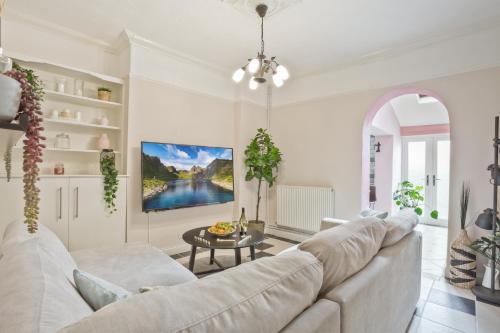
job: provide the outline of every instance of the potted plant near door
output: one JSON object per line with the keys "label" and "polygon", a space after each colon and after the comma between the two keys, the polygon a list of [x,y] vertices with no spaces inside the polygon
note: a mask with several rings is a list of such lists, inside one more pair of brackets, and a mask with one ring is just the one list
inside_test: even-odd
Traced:
{"label": "potted plant near door", "polygon": [[266,222],[259,220],[259,210],[261,199],[261,192],[262,182],[267,183],[269,187],[272,187],[276,180],[278,168],[282,160],[282,154],[279,149],[275,146],[270,135],[265,129],[259,128],[255,137],[254,137],[246,148],[245,153],[245,161],[244,161],[247,171],[245,178],[246,181],[251,181],[255,179],[258,181],[257,193],[256,216],[255,221],[249,221],[249,226],[253,225],[262,231]]}

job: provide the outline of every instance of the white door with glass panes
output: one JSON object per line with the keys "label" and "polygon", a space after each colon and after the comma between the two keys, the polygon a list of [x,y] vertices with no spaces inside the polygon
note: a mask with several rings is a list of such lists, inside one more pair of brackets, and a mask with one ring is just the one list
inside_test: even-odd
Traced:
{"label": "white door with glass panes", "polygon": [[[449,135],[433,135],[431,136],[421,136],[403,137],[402,158],[402,181],[408,180],[415,185],[423,186],[422,194],[425,199],[421,206],[423,212],[419,220],[424,223],[447,226],[448,220],[449,188],[450,152],[450,142]],[[438,211],[438,219],[431,218],[431,211]]]}

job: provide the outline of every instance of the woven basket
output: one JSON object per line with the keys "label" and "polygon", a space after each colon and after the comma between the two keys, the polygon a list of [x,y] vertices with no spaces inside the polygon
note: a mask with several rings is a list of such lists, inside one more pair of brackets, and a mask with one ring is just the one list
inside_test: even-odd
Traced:
{"label": "woven basket", "polygon": [[453,241],[451,245],[450,256],[451,261],[450,264],[450,283],[457,287],[470,289],[476,285],[476,256],[469,246],[472,243],[468,237],[466,230],[461,230],[457,239]]}

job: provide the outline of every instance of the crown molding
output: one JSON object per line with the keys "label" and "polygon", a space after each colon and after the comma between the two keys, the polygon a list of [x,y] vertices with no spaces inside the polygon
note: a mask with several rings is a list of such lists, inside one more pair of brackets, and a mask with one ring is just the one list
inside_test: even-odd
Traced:
{"label": "crown molding", "polygon": [[182,62],[195,65],[211,71],[216,74],[224,77],[228,77],[229,69],[219,66],[213,64],[200,59],[178,51],[168,47],[160,43],[150,40],[132,32],[128,30],[126,30],[121,34],[126,36],[128,40],[131,45],[135,45],[143,47],[147,49],[159,51],[166,56]]}
{"label": "crown molding", "polygon": [[480,21],[473,24],[454,29],[451,29],[444,32],[434,33],[429,34],[422,38],[415,39],[411,41],[401,43],[391,47],[374,51],[360,56],[352,60],[347,60],[329,68],[324,70],[319,70],[296,74],[290,79],[300,79],[336,71],[381,60],[388,59],[429,46],[465,36],[500,27],[500,15],[492,18]]}
{"label": "crown molding", "polygon": [[111,44],[103,40],[95,38],[83,33],[43,20],[37,18],[29,15],[27,15],[11,9],[7,9],[5,13],[4,17],[7,21],[10,20],[26,23],[33,26],[46,30],[68,36],[77,40],[103,48],[107,52],[114,53],[114,50]]}

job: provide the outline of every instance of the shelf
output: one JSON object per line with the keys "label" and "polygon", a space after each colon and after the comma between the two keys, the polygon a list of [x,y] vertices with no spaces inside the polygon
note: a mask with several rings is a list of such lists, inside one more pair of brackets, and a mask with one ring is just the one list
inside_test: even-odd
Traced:
{"label": "shelf", "polygon": [[[55,152],[75,153],[101,153],[101,151],[100,150],[82,149],[65,149],[48,147],[44,149],[44,152],[48,151]],[[116,154],[120,154],[120,152],[116,151],[113,152]]]}
{"label": "shelf", "polygon": [[[85,149],[65,149],[50,147],[45,147],[47,148],[43,149],[43,152],[55,152],[74,153],[101,153],[101,151],[99,150]],[[20,146],[15,146],[12,148],[17,149],[22,149],[22,147]],[[115,154],[122,154],[118,151],[114,151]]]}
{"label": "shelf", "polygon": [[96,78],[103,81],[109,82],[114,84],[123,85],[124,81],[120,78],[114,77],[109,75],[98,73],[83,69],[73,67],[62,64],[54,63],[50,61],[29,56],[22,54],[12,52],[8,52],[8,56],[21,62],[30,63],[34,63],[38,65],[41,69],[49,71],[54,71],[58,72],[62,70],[63,71],[69,71],[72,75],[79,76],[86,76]]}
{"label": "shelf", "polygon": [[93,128],[111,130],[120,130],[120,127],[114,126],[107,126],[101,125],[82,122],[78,121],[66,120],[47,118],[44,118],[44,122],[47,123],[76,126]]}
{"label": "shelf", "polygon": [[93,107],[113,109],[121,108],[123,104],[114,102],[107,101],[103,101],[98,99],[81,96],[71,95],[73,94],[62,93],[50,90],[45,90],[45,94],[47,98],[80,105]]}

